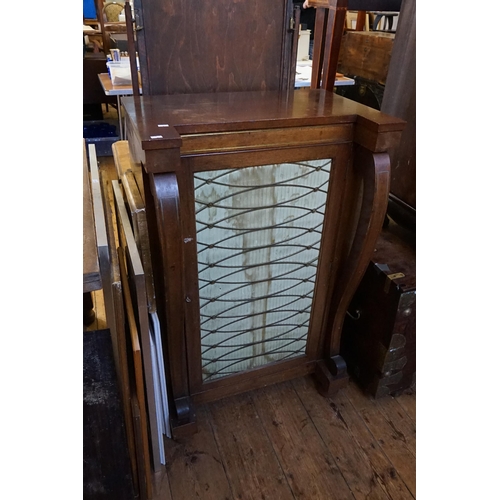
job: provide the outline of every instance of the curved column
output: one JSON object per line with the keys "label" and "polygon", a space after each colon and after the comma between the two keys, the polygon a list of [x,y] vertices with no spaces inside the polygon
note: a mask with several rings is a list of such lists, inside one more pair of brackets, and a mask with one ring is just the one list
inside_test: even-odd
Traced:
{"label": "curved column", "polygon": [[156,241],[155,264],[155,288],[157,284],[161,289],[160,321],[163,325],[166,339],[166,346],[172,398],[174,406],[174,415],[172,421],[174,436],[179,427],[194,424],[194,414],[189,395],[188,369],[186,353],[184,306],[185,297],[184,288],[184,265],[182,241],[179,188],[176,173],[158,173],[149,175],[151,201],[154,205],[154,218],[150,221],[154,231],[154,237]]}
{"label": "curved column", "polygon": [[353,153],[353,170],[362,183],[362,191],[360,208],[350,248],[339,274],[330,308],[332,312],[331,321],[325,341],[324,350],[324,360],[318,363],[316,374],[323,393],[332,393],[347,382],[347,371],[345,362],[339,354],[341,333],[346,312],[352,298],[372,257],[376,242],[382,228],[386,212],[389,192],[390,176],[390,161],[387,153],[374,153],[356,144]]}

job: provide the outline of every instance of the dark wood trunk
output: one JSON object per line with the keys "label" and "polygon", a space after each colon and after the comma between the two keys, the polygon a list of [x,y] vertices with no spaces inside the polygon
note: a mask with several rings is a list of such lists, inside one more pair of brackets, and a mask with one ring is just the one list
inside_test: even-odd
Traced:
{"label": "dark wood trunk", "polygon": [[348,370],[365,391],[376,397],[388,394],[397,394],[406,389],[415,388],[416,362],[416,257],[413,233],[391,222],[382,232],[377,242],[374,254],[361,283],[350,305],[344,326],[341,344],[341,353],[347,363]]}

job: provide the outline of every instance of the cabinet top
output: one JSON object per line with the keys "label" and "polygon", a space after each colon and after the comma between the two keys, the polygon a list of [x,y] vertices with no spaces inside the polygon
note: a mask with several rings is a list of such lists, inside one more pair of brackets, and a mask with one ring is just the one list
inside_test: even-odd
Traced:
{"label": "cabinet top", "polygon": [[159,149],[167,147],[177,147],[180,142],[180,135],[238,131],[271,128],[308,126],[332,124],[357,124],[375,134],[386,132],[398,132],[404,128],[404,121],[335,94],[324,90],[302,90],[288,92],[271,91],[160,95],[135,97],[124,97],[122,101],[125,111],[141,141],[143,149]]}

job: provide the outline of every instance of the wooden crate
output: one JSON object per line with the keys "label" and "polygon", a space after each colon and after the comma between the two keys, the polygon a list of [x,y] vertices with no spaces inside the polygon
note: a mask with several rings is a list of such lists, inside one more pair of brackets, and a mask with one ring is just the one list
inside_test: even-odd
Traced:
{"label": "wooden crate", "polygon": [[341,354],[346,361],[349,373],[368,394],[378,397],[388,394],[396,395],[407,389],[415,387],[416,362],[416,277],[415,268],[416,260],[414,244],[411,233],[394,224],[389,224],[379,237],[373,257],[348,310],[341,341]]}

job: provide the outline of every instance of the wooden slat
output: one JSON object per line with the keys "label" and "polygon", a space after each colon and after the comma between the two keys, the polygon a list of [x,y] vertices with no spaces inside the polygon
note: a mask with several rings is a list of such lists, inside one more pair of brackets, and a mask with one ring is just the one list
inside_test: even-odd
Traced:
{"label": "wooden slat", "polygon": [[412,420],[415,426],[416,422],[416,396],[415,392],[407,392],[409,393],[404,393],[398,396],[396,399],[399,405],[403,408],[406,413]]}
{"label": "wooden slat", "polygon": [[[347,396],[347,392],[354,383],[350,382],[348,387],[336,394],[334,398],[324,399],[338,419],[344,422],[352,438],[353,446],[359,447],[369,460],[373,476],[392,500],[409,500],[414,497],[399,474],[399,469],[390,461],[386,453],[385,445],[376,439],[362,417],[353,405]],[[332,442],[328,442],[328,436],[316,419],[314,419],[319,431],[331,447],[336,445]],[[296,388],[302,400],[305,389],[296,384]],[[305,379],[310,392],[314,387],[312,379]],[[359,477],[364,473],[359,472]],[[412,474],[415,475],[415,467]]]}
{"label": "wooden slat", "polygon": [[[331,500],[350,498],[376,500],[410,500],[414,498],[400,474],[401,463],[392,463],[390,457],[393,446],[391,440],[375,438],[377,419],[369,425],[363,417],[374,412],[383,417],[383,412],[396,411],[397,398],[382,410],[378,405],[379,401],[366,397],[355,388],[341,390],[332,398],[324,398],[317,393],[312,377],[308,376],[202,406],[197,416],[200,433],[180,440],[167,442],[167,472],[157,473],[154,500],[217,499],[305,498]],[[332,487],[331,467],[338,468],[337,477],[348,484],[348,491]],[[358,391],[360,412],[353,405],[347,396],[352,389]],[[399,429],[403,428],[402,419],[411,425],[411,419],[401,410],[400,421],[396,422]],[[408,405],[413,404],[409,394]]]}
{"label": "wooden slat", "polygon": [[311,89],[318,89],[320,88],[324,54],[324,43],[326,35],[327,23],[327,11],[323,7],[316,10],[315,30],[317,34],[314,39],[313,48],[312,66],[311,85]]}
{"label": "wooden slat", "polygon": [[[122,396],[129,451],[133,474],[135,490],[139,491],[139,485],[136,455],[137,448],[132,411],[130,379],[132,371],[129,363],[127,347],[127,338],[123,294],[117,250],[118,245],[117,222],[111,182],[113,177],[109,168],[101,165],[102,190],[109,245],[110,265],[110,276],[113,305],[113,317],[109,317],[115,364]],[[104,308],[103,297],[99,303],[96,299],[96,314],[100,319],[100,313]]]}
{"label": "wooden slat", "polygon": [[135,320],[131,294],[127,279],[126,262],[126,258],[122,248],[118,248],[118,255],[122,280],[125,308],[129,329],[130,340],[132,348],[135,379],[135,393],[132,397],[132,409],[134,420],[135,433],[138,446],[136,448],[137,459],[139,475],[139,487],[141,500],[151,499],[152,495],[152,486],[150,466],[150,458],[148,440],[146,401],[144,387],[143,368],[141,350],[137,325]]}
{"label": "wooden slat", "polygon": [[373,500],[377,499],[386,500],[390,498],[377,475],[376,471],[362,447],[356,440],[355,429],[352,429],[348,417],[344,418],[336,405],[323,397],[316,391],[311,379],[302,378],[294,380],[293,385],[308,414],[325,443],[331,451],[335,461],[355,498],[361,500],[368,499]]}
{"label": "wooden slat", "polygon": [[111,266],[109,250],[109,242],[106,224],[102,191],[98,164],[95,145],[90,143],[89,150],[90,175],[93,206],[93,211],[95,226],[97,248],[105,306],[106,314],[108,321],[108,326],[113,330],[114,326],[113,322],[114,314],[114,308],[112,295],[111,272]]}
{"label": "wooden slat", "polygon": [[[154,388],[152,356],[149,331],[149,321],[144,272],[137,247],[134,239],[123,197],[118,181],[112,181],[120,230],[123,235],[120,242],[126,253],[128,274],[131,281],[133,300],[135,305],[136,321],[142,354],[143,375],[146,387],[147,402],[148,410],[153,463],[155,472],[161,468],[158,438],[158,417],[156,413]],[[122,271],[122,280],[126,279]]]}
{"label": "wooden slat", "polygon": [[345,394],[365,423],[370,432],[380,445],[382,445],[384,452],[413,496],[416,496],[416,465],[415,450],[410,443],[408,443],[403,433],[396,427],[396,423],[385,415],[378,406],[370,403],[370,399],[363,395],[353,382],[346,389]]}
{"label": "wooden slat", "polygon": [[154,288],[153,275],[149,239],[144,201],[143,197],[139,188],[137,176],[141,174],[140,169],[137,173],[137,167],[131,160],[129,149],[127,141],[116,141],[112,146],[115,167],[120,180],[121,180],[125,196],[132,218],[134,238],[138,248],[144,270],[146,282],[146,289],[148,301],[148,308],[151,313],[156,312],[156,302]]}
{"label": "wooden slat", "polygon": [[273,386],[256,391],[252,395],[257,410],[266,432],[272,443],[275,452],[281,464],[295,499],[299,500],[328,499],[335,491],[335,497],[345,499],[354,498],[337,465],[334,457],[321,438],[299,399],[290,382]]}
{"label": "wooden slat", "polygon": [[83,293],[89,292],[100,289],[102,286],[99,267],[95,229],[92,202],[92,198],[89,180],[89,168],[86,150],[85,140],[83,140]]}
{"label": "wooden slat", "polygon": [[182,136],[181,154],[201,154],[211,152],[221,153],[236,150],[256,150],[266,148],[296,146],[300,141],[307,145],[331,144],[352,141],[352,128],[348,125],[327,125],[321,126],[271,129],[239,132],[204,134],[190,134]]}
{"label": "wooden slat", "polygon": [[416,428],[414,423],[408,416],[396,399],[389,395],[374,401],[379,410],[385,415],[386,419],[390,422],[396,436],[406,444],[409,452],[416,457]]}
{"label": "wooden slat", "polygon": [[201,497],[205,500],[221,500],[233,498],[211,427],[206,407],[200,407],[197,413],[198,432],[188,439],[170,440],[166,443],[166,457],[169,483],[174,500],[190,500]]}
{"label": "wooden slat", "polygon": [[294,500],[294,496],[289,487],[282,469],[253,404],[251,397],[247,395],[242,395],[209,404],[212,427],[225,470],[231,486],[233,498],[240,500],[267,499]]}

